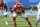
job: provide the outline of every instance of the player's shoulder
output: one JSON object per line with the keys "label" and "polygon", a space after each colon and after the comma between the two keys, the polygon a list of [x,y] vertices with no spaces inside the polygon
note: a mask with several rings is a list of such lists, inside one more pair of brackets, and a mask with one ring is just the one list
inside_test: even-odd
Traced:
{"label": "player's shoulder", "polygon": [[17,6],[18,5],[14,5],[13,8],[16,8]]}
{"label": "player's shoulder", "polygon": [[21,5],[21,7],[24,7],[24,5]]}
{"label": "player's shoulder", "polygon": [[3,2],[4,5],[6,5],[6,2]]}

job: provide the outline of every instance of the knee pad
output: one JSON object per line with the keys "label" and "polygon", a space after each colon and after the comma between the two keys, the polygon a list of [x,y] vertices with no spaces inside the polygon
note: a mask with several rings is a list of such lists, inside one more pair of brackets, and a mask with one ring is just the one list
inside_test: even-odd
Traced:
{"label": "knee pad", "polygon": [[7,15],[7,12],[5,12],[4,15]]}

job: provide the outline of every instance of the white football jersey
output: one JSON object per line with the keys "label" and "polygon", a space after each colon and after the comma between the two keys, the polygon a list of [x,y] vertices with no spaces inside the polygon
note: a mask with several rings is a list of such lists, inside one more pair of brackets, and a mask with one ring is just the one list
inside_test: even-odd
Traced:
{"label": "white football jersey", "polygon": [[39,14],[40,12],[40,5],[37,5],[38,11]]}

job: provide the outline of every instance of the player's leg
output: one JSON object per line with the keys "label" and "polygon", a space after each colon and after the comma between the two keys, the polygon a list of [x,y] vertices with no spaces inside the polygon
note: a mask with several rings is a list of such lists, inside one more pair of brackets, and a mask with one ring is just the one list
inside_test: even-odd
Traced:
{"label": "player's leg", "polygon": [[7,20],[7,10],[5,8],[4,13],[5,17],[5,21],[6,25],[8,25]]}
{"label": "player's leg", "polygon": [[40,16],[40,14],[37,14],[37,20],[36,25],[37,27],[39,22]]}
{"label": "player's leg", "polygon": [[16,27],[16,18],[17,14],[15,12],[13,15],[14,27]]}
{"label": "player's leg", "polygon": [[32,25],[29,20],[27,16],[23,16],[27,21],[30,26],[31,27],[32,27]]}
{"label": "player's leg", "polygon": [[12,12],[13,14],[12,8],[10,8],[11,13],[10,11],[10,17],[9,18],[13,17],[12,16]]}
{"label": "player's leg", "polygon": [[29,20],[27,16],[26,18],[25,18],[30,26],[31,27],[32,27],[32,25]]}

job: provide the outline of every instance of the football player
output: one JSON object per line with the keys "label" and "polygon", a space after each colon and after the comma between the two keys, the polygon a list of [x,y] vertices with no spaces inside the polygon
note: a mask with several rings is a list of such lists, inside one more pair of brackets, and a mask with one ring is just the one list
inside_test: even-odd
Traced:
{"label": "football player", "polygon": [[38,5],[35,6],[31,8],[31,12],[33,8],[34,10],[34,7],[37,7],[38,8],[37,19],[36,25],[37,27],[40,20],[40,3],[39,1]]}
{"label": "football player", "polygon": [[23,4],[22,6],[20,1],[18,1],[17,0],[16,5],[13,6],[12,11],[15,13],[13,15],[14,27],[16,27],[16,17],[19,16],[24,17],[27,21],[30,26],[31,27],[32,27],[32,25],[29,20],[27,16],[25,16],[24,8]]}
{"label": "football player", "polygon": [[8,25],[7,20],[7,7],[6,2],[3,2],[3,0],[0,0],[0,15],[3,13],[5,16],[5,21],[6,25]]}

